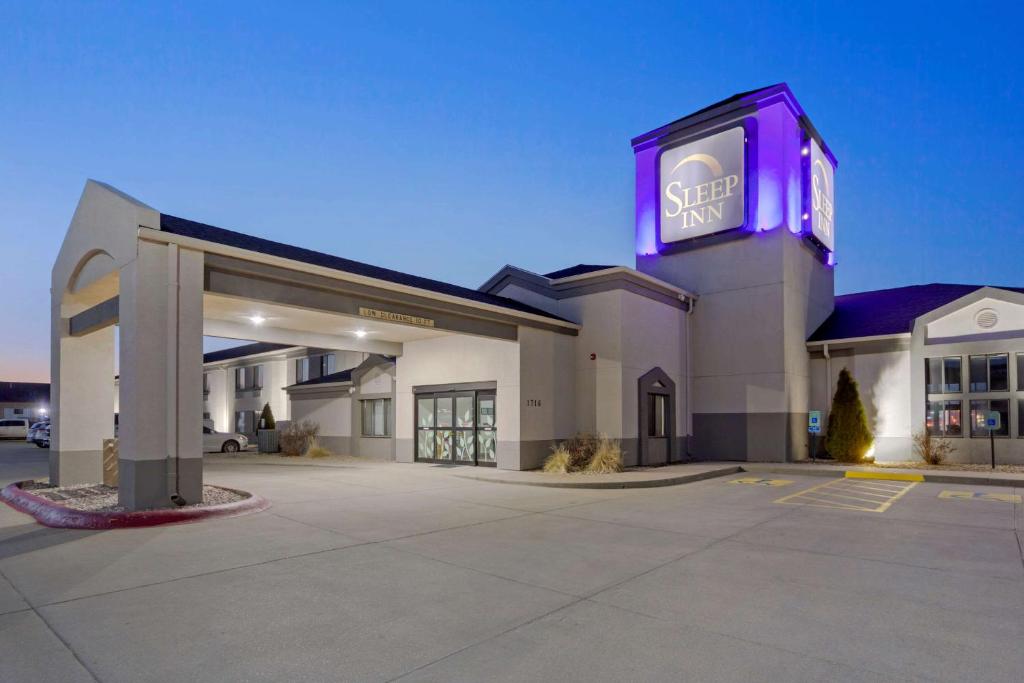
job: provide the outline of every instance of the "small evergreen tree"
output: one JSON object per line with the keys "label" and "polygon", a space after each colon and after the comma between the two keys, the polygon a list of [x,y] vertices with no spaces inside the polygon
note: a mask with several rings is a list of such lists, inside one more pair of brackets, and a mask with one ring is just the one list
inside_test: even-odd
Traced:
{"label": "small evergreen tree", "polygon": [[260,416],[259,423],[259,428],[262,429],[271,430],[276,429],[276,422],[269,403],[265,403]]}
{"label": "small evergreen tree", "polygon": [[840,373],[829,417],[825,445],[829,454],[839,462],[855,463],[861,461],[873,443],[873,436],[867,422],[865,411],[859,395],[858,384],[845,366]]}

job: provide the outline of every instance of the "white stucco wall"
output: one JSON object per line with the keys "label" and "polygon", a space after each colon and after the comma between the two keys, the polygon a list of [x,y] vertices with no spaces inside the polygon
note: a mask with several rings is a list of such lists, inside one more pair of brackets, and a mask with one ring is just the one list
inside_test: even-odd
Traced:
{"label": "white stucco wall", "polygon": [[835,352],[831,360],[831,381],[827,382],[825,358],[811,360],[811,409],[821,410],[826,420],[839,374],[845,366],[857,382],[867,418],[875,436],[875,459],[881,461],[898,461],[912,459],[911,444],[911,354],[909,350],[867,353]]}
{"label": "white stucco wall", "polygon": [[320,424],[320,435],[330,437],[348,437],[352,435],[352,400],[348,397],[333,397],[303,398],[293,395],[292,402],[292,419],[296,421],[310,420]]}

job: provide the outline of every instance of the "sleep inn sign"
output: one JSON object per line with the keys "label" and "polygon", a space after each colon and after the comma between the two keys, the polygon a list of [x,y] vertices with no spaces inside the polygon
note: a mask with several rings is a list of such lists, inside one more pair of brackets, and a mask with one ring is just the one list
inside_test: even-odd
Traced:
{"label": "sleep inn sign", "polygon": [[737,126],[692,142],[669,148],[663,151],[660,158],[661,207],[660,216],[660,238],[662,243],[672,243],[741,227],[745,221],[745,132],[742,126]]}

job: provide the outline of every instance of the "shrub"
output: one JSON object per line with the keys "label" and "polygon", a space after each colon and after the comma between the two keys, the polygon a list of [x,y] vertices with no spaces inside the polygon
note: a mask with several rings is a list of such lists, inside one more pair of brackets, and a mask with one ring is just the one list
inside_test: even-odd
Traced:
{"label": "shrub", "polygon": [[946,439],[934,437],[926,427],[913,435],[914,452],[925,462],[930,465],[941,465],[954,450],[953,444]]}
{"label": "shrub", "polygon": [[259,422],[258,420],[259,429],[274,430],[276,427],[276,421],[269,403],[265,403],[260,415]]}
{"label": "shrub", "polygon": [[549,473],[555,473],[564,474],[569,472],[570,453],[561,445],[557,447],[553,447],[553,452],[545,461],[543,467],[543,471]]}
{"label": "shrub", "polygon": [[304,420],[300,422],[292,421],[280,434],[280,445],[282,453],[287,456],[300,456],[307,452],[319,433],[320,426],[313,421]]}
{"label": "shrub", "polygon": [[860,462],[868,452],[873,442],[873,436],[869,428],[863,405],[860,399],[858,386],[848,369],[844,367],[840,373],[829,417],[825,445],[830,455],[839,462],[853,463]]}
{"label": "shrub", "polygon": [[318,441],[314,440],[306,452],[306,455],[311,458],[323,458],[333,455],[330,451],[320,445]]}
{"label": "shrub", "polygon": [[606,473],[621,472],[623,468],[622,462],[623,456],[621,448],[618,442],[607,437],[600,437],[597,447],[585,470],[590,473]]}
{"label": "shrub", "polygon": [[564,449],[568,454],[568,462],[567,466],[569,472],[575,472],[584,470],[592,459],[598,447],[599,441],[598,437],[592,434],[579,433],[566,441],[559,447]]}

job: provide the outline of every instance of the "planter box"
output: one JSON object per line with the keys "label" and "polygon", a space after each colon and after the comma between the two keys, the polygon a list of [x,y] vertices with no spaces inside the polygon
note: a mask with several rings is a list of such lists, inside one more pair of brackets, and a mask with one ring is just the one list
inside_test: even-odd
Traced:
{"label": "planter box", "polygon": [[279,440],[279,430],[273,430],[259,429],[257,433],[257,441],[259,453],[276,453],[280,451]]}

